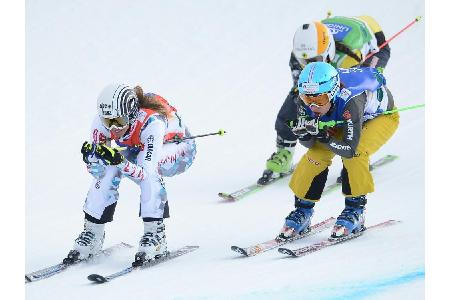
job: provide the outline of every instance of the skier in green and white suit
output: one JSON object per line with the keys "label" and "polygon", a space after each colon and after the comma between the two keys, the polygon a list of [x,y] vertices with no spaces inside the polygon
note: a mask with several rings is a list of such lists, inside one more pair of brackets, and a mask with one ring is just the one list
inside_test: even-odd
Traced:
{"label": "skier in green and white suit", "polygon": [[[289,62],[293,82],[293,86],[280,109],[275,124],[275,129],[277,133],[276,142],[277,151],[270,156],[266,163],[266,167],[261,178],[257,180],[259,185],[265,185],[272,179],[289,172],[292,167],[292,160],[297,142],[297,138],[286,124],[297,117],[297,107],[294,100],[298,97],[297,81],[300,73],[307,63],[318,61],[327,62],[338,68],[350,68],[356,66],[368,66],[377,68],[381,70],[385,68],[390,57],[390,48],[388,44],[379,50],[379,46],[385,42],[385,35],[376,21],[371,16],[349,17],[336,16],[319,21],[304,24],[297,29],[293,39],[293,48]],[[365,59],[369,53],[376,53],[368,59]]]}

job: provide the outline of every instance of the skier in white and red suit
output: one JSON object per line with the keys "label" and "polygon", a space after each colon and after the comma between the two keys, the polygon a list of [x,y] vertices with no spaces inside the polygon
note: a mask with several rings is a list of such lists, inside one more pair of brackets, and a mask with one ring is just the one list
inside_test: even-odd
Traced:
{"label": "skier in white and red suit", "polygon": [[[164,255],[167,251],[164,220],[170,216],[165,185],[162,177],[170,177],[184,172],[192,165],[196,152],[195,139],[182,139],[191,136],[175,108],[162,97],[152,93],[144,93],[140,86],[132,87],[122,84],[111,84],[104,88],[97,100],[98,114],[93,121],[90,141],[83,144],[81,151],[88,170],[94,177],[84,204],[84,229],[76,239],[73,248],[68,254],[68,259],[83,259],[96,254],[102,249],[105,233],[105,224],[112,221],[116,205],[119,198],[118,187],[125,176],[140,186],[140,216],[143,220],[144,234],[140,240],[136,260],[144,261]],[[119,147],[113,148],[112,141]]]}

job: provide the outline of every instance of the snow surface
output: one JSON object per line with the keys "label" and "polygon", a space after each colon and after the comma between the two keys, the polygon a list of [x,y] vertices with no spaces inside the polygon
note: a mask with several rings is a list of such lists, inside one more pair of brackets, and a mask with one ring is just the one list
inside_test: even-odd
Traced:
{"label": "snow surface", "polygon": [[[80,265],[49,279],[25,285],[27,299],[392,299],[424,299],[424,293],[424,113],[420,110],[403,112],[398,132],[372,159],[388,154],[400,155],[400,160],[373,172],[377,190],[369,196],[366,221],[368,225],[390,219],[402,220],[401,224],[388,229],[371,232],[354,241],[298,259],[285,258],[274,250],[251,258],[242,258],[230,250],[231,245],[245,246],[272,238],[293,206],[293,198],[286,179],[237,203],[226,203],[218,199],[217,192],[229,192],[254,182],[262,173],[266,159],[274,150],[275,132],[273,128],[276,114],[291,85],[288,62],[293,34],[301,23],[325,17],[329,9],[333,14],[348,16],[370,14],[380,23],[387,37],[391,37],[415,17],[424,14],[424,3],[420,0],[389,1],[389,8],[366,1],[345,1],[345,8],[334,1],[210,1],[153,1],[85,0],[61,1],[26,1],[26,229],[25,273],[59,262],[65,256],[82,227],[83,219],[82,206],[91,178],[86,171],[79,152],[82,142],[87,139],[98,92],[109,82],[124,82],[143,85],[144,90],[160,94],[176,106],[193,133],[202,134],[225,128],[226,136],[197,139],[198,155],[194,164],[187,173],[166,180],[172,217],[165,222],[170,249],[190,244],[201,246],[196,252],[150,269],[121,278],[101,286],[91,285],[85,277],[92,273],[109,274],[126,266],[133,258],[137,243],[142,233],[142,224],[138,216],[139,190],[131,181],[124,180],[120,189],[121,194],[114,221],[107,226],[105,247],[121,241],[135,245],[134,249],[121,251],[110,258],[93,264]],[[385,75],[398,107],[424,103],[424,24],[418,23],[391,42],[392,53]],[[316,207],[314,222],[339,214],[343,207],[343,196],[337,192],[324,198]],[[289,246],[296,247],[328,237],[329,231]],[[342,164],[336,159],[329,176],[330,183],[337,177]],[[305,150],[299,147],[295,156],[299,158]]]}

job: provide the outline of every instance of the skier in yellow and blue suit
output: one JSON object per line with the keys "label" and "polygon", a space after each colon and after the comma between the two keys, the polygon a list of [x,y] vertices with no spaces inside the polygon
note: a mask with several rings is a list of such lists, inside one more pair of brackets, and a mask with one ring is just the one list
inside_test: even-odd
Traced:
{"label": "skier in yellow and blue suit", "polygon": [[[308,63],[320,61],[329,63],[338,68],[349,68],[361,65],[384,69],[390,58],[390,50],[389,43],[382,47],[386,40],[384,34],[378,23],[370,16],[349,17],[335,16],[324,20],[307,23],[299,27],[295,33],[293,40],[293,49],[291,53],[289,63],[293,82],[293,86],[278,112],[275,123],[277,151],[272,154],[266,162],[266,168],[261,177],[257,181],[259,185],[266,185],[273,179],[290,172],[297,142],[297,138],[286,126],[286,121],[296,118],[295,100],[298,96],[297,82],[300,73]],[[367,55],[372,55],[369,59]]]}
{"label": "skier in yellow and blue suit", "polygon": [[[291,127],[292,133],[296,135],[302,144],[309,149],[302,157],[294,172],[289,185],[295,195],[295,209],[286,218],[279,237],[286,238],[306,230],[310,225],[315,205],[320,199],[327,179],[328,169],[335,155],[340,155],[344,167],[341,174],[342,180],[342,191],[345,196],[345,208],[337,218],[331,237],[341,237],[364,229],[364,212],[367,201],[366,195],[374,191],[374,183],[369,168],[369,157],[373,154],[392,137],[399,125],[399,113],[384,114],[384,112],[394,109],[393,97],[386,85],[385,77],[375,68],[364,67],[345,69],[335,69],[332,65],[322,62],[312,62],[305,66],[299,77],[298,83],[299,97],[296,99],[298,118]],[[321,126],[325,122],[337,124],[332,128]]]}

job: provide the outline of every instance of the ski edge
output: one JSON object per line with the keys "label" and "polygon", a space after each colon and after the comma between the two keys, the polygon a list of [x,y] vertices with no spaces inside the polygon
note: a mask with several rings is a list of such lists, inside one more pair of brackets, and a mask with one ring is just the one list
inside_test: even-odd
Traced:
{"label": "ski edge", "polygon": [[91,281],[99,284],[103,283],[108,282],[108,279],[101,275],[97,274],[91,274],[86,278]]}
{"label": "ski edge", "polygon": [[292,257],[301,257],[323,249],[332,246],[346,242],[354,239],[359,237],[364,234],[368,230],[378,228],[383,228],[397,224],[403,222],[399,220],[394,220],[390,219],[392,220],[387,220],[383,222],[372,225],[368,227],[364,230],[360,232],[341,238],[336,239],[330,238],[325,239],[319,242],[306,246],[295,249],[281,248],[278,249],[278,252]]}
{"label": "ski edge", "polygon": [[369,165],[369,170],[372,171],[379,167],[383,166],[399,158],[399,156],[397,155],[392,154],[388,154],[384,156],[383,156],[377,160],[373,163]]}
{"label": "ski edge", "polygon": [[288,255],[289,256],[296,256],[294,252],[290,249],[281,247],[281,248],[278,249],[278,252],[284,254]]}
{"label": "ski edge", "polygon": [[231,246],[231,250],[240,254],[247,257],[249,256],[247,252],[244,248],[237,246]]}
{"label": "ski edge", "polygon": [[161,258],[157,260],[153,260],[144,264],[140,266],[132,267],[134,266],[129,266],[115,273],[105,276],[98,274],[93,273],[87,276],[87,279],[95,284],[102,284],[110,281],[116,278],[132,272],[136,270],[140,270],[159,264],[164,262],[178,257],[192,252],[198,249],[201,246],[184,246],[173,251],[169,251],[166,255]]}
{"label": "ski edge", "polygon": [[232,193],[219,192],[218,195],[221,198],[228,201],[237,201],[256,192],[261,189],[265,187],[266,186],[260,186],[256,184],[255,184],[248,186]]}
{"label": "ski edge", "polygon": [[287,178],[292,175],[297,165],[296,163],[291,170],[287,173],[282,174],[282,175],[272,180],[268,183],[264,185],[260,185],[256,183],[247,186],[243,188],[237,190],[231,193],[221,192],[217,193],[219,197],[225,200],[233,201],[237,201],[258,191],[259,190],[264,188],[272,184],[285,178]]}
{"label": "ski edge", "polygon": [[218,196],[221,198],[225,200],[231,201],[235,201],[237,199],[230,194],[222,192],[220,192],[219,191]]}
{"label": "ski edge", "polygon": [[[295,236],[296,237],[278,243],[274,245],[267,248],[261,247],[260,245],[271,242],[277,240],[275,239],[260,243],[247,247],[231,246],[231,250],[240,254],[246,257],[251,257],[257,255],[284,245],[307,237],[321,232],[328,228],[330,228],[336,219],[333,217],[329,217],[331,218],[326,219],[311,226],[309,231],[303,234]],[[253,248],[257,249],[259,246],[258,250],[250,254],[248,250]]]}
{"label": "ski edge", "polygon": [[129,244],[124,242],[120,242],[109,247],[102,249],[101,252],[94,256],[87,259],[78,261],[70,264],[64,263],[62,262],[49,267],[47,267],[25,274],[25,284],[34,282],[46,279],[60,273],[70,267],[76,265],[80,263],[86,263],[90,261],[99,257],[105,256],[106,257],[112,254],[116,250],[124,248],[133,248],[133,246]]}

